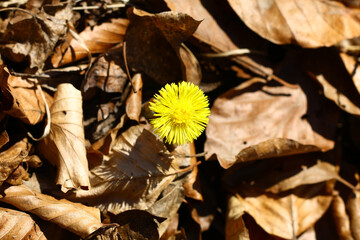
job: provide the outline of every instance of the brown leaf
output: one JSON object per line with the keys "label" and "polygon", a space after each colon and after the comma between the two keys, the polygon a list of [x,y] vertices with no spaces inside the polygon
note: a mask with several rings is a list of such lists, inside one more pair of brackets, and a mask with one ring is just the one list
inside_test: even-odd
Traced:
{"label": "brown leaf", "polygon": [[178,172],[178,167],[163,143],[158,140],[155,135],[142,127],[138,126],[133,126],[116,138],[111,144],[109,150],[109,155],[104,155],[104,159],[102,164],[91,169],[91,173],[90,178],[92,189],[88,191],[78,190],[70,197],[86,202],[103,210],[116,214],[128,210],[134,209],[145,210],[152,206],[160,194],[173,180]]}
{"label": "brown leaf", "polygon": [[314,48],[325,46],[330,46],[344,39],[353,38],[360,35],[359,18],[356,16],[360,13],[357,9],[347,8],[341,3],[334,1],[324,1],[320,0],[310,1],[305,0],[289,1],[284,0],[264,1],[256,2],[258,1],[236,0],[227,0],[233,9],[248,27],[264,38],[269,40],[277,44],[286,44],[295,43],[301,46]]}
{"label": "brown leaf", "polygon": [[18,168],[21,163],[25,160],[28,154],[28,150],[30,150],[30,146],[27,141],[27,139],[23,139],[23,140],[18,142],[5,151],[1,152],[0,155],[0,185],[2,185],[4,181],[6,181],[13,171]]}
{"label": "brown leaf", "polygon": [[123,69],[123,49],[120,45],[110,50],[105,54],[99,57],[92,65],[82,86],[82,90],[84,93],[84,98],[87,99],[91,98],[96,92],[93,88],[97,88],[107,93],[123,93],[125,88],[128,81],[127,75]]}
{"label": "brown leaf", "polygon": [[225,232],[225,236],[227,240],[249,240],[250,238],[249,233],[242,218],[242,217],[245,213],[245,210],[242,205],[239,204],[236,196],[231,196],[228,201],[228,207],[226,219]]}
{"label": "brown leaf", "polygon": [[344,240],[353,240],[353,238],[351,234],[349,217],[346,212],[345,204],[343,200],[340,195],[335,195],[333,199],[332,206],[332,210],[335,222],[337,232],[339,237]]}
{"label": "brown leaf", "polygon": [[298,236],[316,223],[319,218],[324,214],[330,205],[333,197],[330,195],[318,194],[323,191],[325,184],[322,185],[313,185],[300,187],[290,193],[279,196],[261,193],[252,188],[242,188],[242,196],[238,195],[232,206],[237,208],[241,207],[246,212],[251,215],[260,226],[268,233],[274,235],[287,239],[292,239],[297,236]]}
{"label": "brown leaf", "polygon": [[[186,196],[200,201],[203,201],[203,197],[200,191],[200,182],[198,178],[198,168],[196,165],[192,171],[189,176],[186,182],[184,183],[184,187]],[[196,151],[194,143],[192,143],[188,145],[190,145],[190,149],[189,154],[190,156],[194,156],[196,153]],[[194,166],[197,162],[197,161],[196,157],[191,157],[190,160],[190,164]]]}
{"label": "brown leaf", "polygon": [[100,213],[98,209],[85,206],[78,203],[73,203],[64,199],[58,200],[50,196],[33,191],[24,186],[11,186],[4,191],[5,195],[0,201],[10,204],[24,211],[27,211],[32,213],[47,221],[53,222],[61,227],[70,231],[84,238],[102,226],[100,218]]}
{"label": "brown leaf", "polygon": [[[206,131],[207,137],[205,144],[205,151],[209,154],[205,157],[209,158],[212,154],[216,154],[222,167],[227,168],[231,166],[237,161],[244,161],[273,156],[279,156],[318,150],[319,149],[325,151],[334,147],[333,137],[326,137],[313,130],[317,129],[304,117],[308,110],[307,105],[308,105],[307,98],[301,87],[295,89],[282,86],[277,87],[264,84],[264,80],[255,78],[236,87],[217,98],[211,110],[210,120]],[[281,138],[285,140],[275,140]]]}
{"label": "brown leaf", "polygon": [[180,51],[180,56],[183,63],[185,67],[185,75],[186,75],[185,79],[189,82],[191,82],[195,84],[195,85],[199,85],[201,81],[202,77],[202,74],[200,65],[197,59],[194,55],[189,48],[187,48],[185,44],[181,44]]}
{"label": "brown leaf", "polygon": [[67,30],[67,21],[71,20],[72,14],[70,4],[66,5],[64,4],[62,8],[59,8],[51,13],[44,12],[45,8],[35,13],[20,11],[16,11],[13,17],[5,20],[2,25],[3,26],[0,30],[0,39],[2,43],[0,51],[3,56],[15,62],[24,62],[28,56],[30,62],[29,67],[32,68],[42,69],[45,61],[52,53],[57,41],[64,36]]}
{"label": "brown leaf", "polygon": [[[96,26],[92,29],[90,27],[86,27],[85,30],[80,33],[79,36],[83,41],[91,53],[101,53],[105,52],[112,47],[122,42],[129,22],[127,19],[119,18],[117,19],[111,19],[111,22],[107,22]],[[54,67],[56,67],[73,62],[79,60],[88,56],[87,50],[82,47],[78,40],[70,38],[67,43],[64,44],[56,49],[56,53],[52,57],[51,61]]]}
{"label": "brown leaf", "polygon": [[47,240],[40,228],[28,214],[22,212],[4,208],[0,208],[0,238],[4,240],[21,240],[26,239],[43,240]]}
{"label": "brown leaf", "polygon": [[90,189],[88,165],[86,154],[84,135],[81,93],[70,84],[60,84],[54,97],[54,104],[50,107],[51,117],[51,127],[50,134],[39,143],[39,152],[48,160],[53,164],[57,166],[58,170],[56,183],[61,185],[62,191],[67,192],[69,189],[76,188]]}
{"label": "brown leaf", "polygon": [[360,240],[360,195],[358,191],[354,191],[349,197],[347,202],[346,207],[348,211],[350,219],[350,224],[351,232],[355,240]]}
{"label": "brown leaf", "polygon": [[360,94],[360,70],[358,64],[358,63],[355,58],[345,53],[340,53],[340,56],[343,62],[345,67],[349,74],[352,78],[354,84],[358,93]]}
{"label": "brown leaf", "polygon": [[6,131],[7,130],[4,130],[0,132],[0,149],[7,143],[9,142],[9,137]]}
{"label": "brown leaf", "polygon": [[[1,77],[1,81],[0,86],[5,96],[3,104],[3,110],[8,114],[14,117],[18,118],[27,124],[35,124],[41,122],[45,114],[45,104],[40,92],[40,91],[36,86],[34,82],[28,81],[19,77],[14,76],[10,75],[6,67],[1,66],[0,73]],[[48,104],[52,104],[52,97],[44,91],[43,93]]]}
{"label": "brown leaf", "polygon": [[130,20],[130,24],[125,37],[128,66],[136,72],[143,72],[160,84],[163,85],[169,82],[175,82],[186,78],[186,71],[183,75],[184,66],[181,60],[179,50],[181,43],[191,36],[195,31],[200,22],[195,20],[186,14],[173,12],[164,12],[157,14],[150,14],[134,8],[130,8],[127,13]]}
{"label": "brown leaf", "polygon": [[[141,108],[142,104],[142,92],[143,82],[141,74],[138,73],[133,76],[132,80],[132,89],[126,101],[126,106],[125,110],[127,115],[131,120],[140,121]],[[134,91],[135,89],[136,93]]]}

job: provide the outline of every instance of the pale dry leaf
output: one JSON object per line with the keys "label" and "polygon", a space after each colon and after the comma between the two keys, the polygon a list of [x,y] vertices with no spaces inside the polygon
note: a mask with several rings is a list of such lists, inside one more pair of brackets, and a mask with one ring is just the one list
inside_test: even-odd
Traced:
{"label": "pale dry leaf", "polygon": [[[206,158],[210,158],[215,153],[220,163],[224,168],[228,168],[238,161],[247,161],[247,157],[251,160],[273,156],[279,156],[319,150],[325,151],[333,148],[334,142],[332,138],[326,137],[313,130],[318,126],[311,125],[307,118],[302,117],[307,114],[308,108],[307,96],[300,87],[295,89],[282,86],[271,86],[255,79],[245,82],[223,94],[216,99],[212,108],[208,126],[206,132],[207,138],[205,145]],[[259,149],[259,147],[253,147],[258,144],[265,149]]]}
{"label": "pale dry leaf", "polygon": [[171,82],[176,82],[187,77],[184,65],[179,54],[181,43],[186,40],[194,33],[200,22],[195,20],[187,14],[170,11],[156,14],[151,14],[135,8],[130,8],[127,12],[130,23],[125,36],[127,61],[130,68],[135,72],[141,72],[146,74],[152,78],[158,83],[162,85]]}
{"label": "pale dry leaf", "polygon": [[46,240],[44,234],[39,227],[29,215],[23,212],[18,211],[10,209],[0,207],[0,239],[5,240],[21,240],[25,239],[40,240]]}
{"label": "pale dry leaf", "polygon": [[153,205],[162,191],[174,180],[178,171],[178,166],[162,142],[159,141],[154,134],[140,126],[133,126],[120,135],[110,143],[109,151],[109,155],[104,155],[104,159],[102,164],[91,169],[91,173],[90,178],[92,189],[88,191],[78,190],[70,197],[75,198],[79,201],[83,201],[99,208],[103,211],[107,211],[116,214],[127,210],[136,209],[145,210]]}
{"label": "pale dry leaf", "polygon": [[299,240],[316,240],[318,239],[316,235],[316,232],[314,227],[312,227],[307,230],[296,239]]}
{"label": "pale dry leaf", "polygon": [[195,84],[195,85],[199,85],[202,79],[202,75],[201,68],[200,64],[197,59],[192,52],[185,44],[181,44],[180,51],[180,56],[185,67],[185,72],[186,80]]}
{"label": "pale dry leaf", "polygon": [[100,212],[98,209],[89,207],[78,203],[73,203],[64,199],[58,200],[50,196],[39,193],[31,190],[27,187],[23,186],[12,186],[4,190],[5,197],[4,195],[0,200],[1,201],[12,205],[23,211],[26,211],[34,214],[47,221],[53,222],[61,227],[70,231],[82,237],[86,237],[87,236],[102,226],[100,216]]}
{"label": "pale dry leaf", "polygon": [[141,109],[142,103],[142,92],[143,82],[142,77],[140,73],[136,73],[132,78],[132,89],[126,101],[125,111],[130,120],[134,120],[139,122],[140,120]]}
{"label": "pale dry leaf", "polygon": [[298,236],[316,223],[326,211],[332,202],[332,195],[318,194],[324,191],[325,184],[315,184],[317,185],[312,185],[300,187],[289,193],[281,196],[261,193],[254,189],[250,188],[242,188],[242,194],[237,196],[236,201],[232,206],[237,206],[241,205],[245,212],[251,215],[255,220],[267,233],[287,239],[292,239]]}
{"label": "pale dry leaf", "polygon": [[50,134],[39,143],[39,152],[54,165],[58,168],[56,183],[59,184],[64,192],[74,188],[90,189],[88,164],[86,156],[83,121],[82,100],[81,93],[70,84],[65,83],[59,85],[54,97],[54,104],[50,107],[51,119],[51,125]]}
{"label": "pale dry leaf", "polygon": [[238,203],[238,200],[236,196],[232,195],[229,199],[228,202],[228,206],[226,218],[225,231],[225,239],[228,240],[250,240],[249,232],[248,231],[245,225],[245,223],[242,217],[245,213],[245,209],[242,205]]}
{"label": "pale dry leaf", "polygon": [[7,150],[0,153],[0,185],[2,185],[4,181],[6,181],[8,178],[19,166],[26,158],[28,155],[28,150],[30,149],[30,145],[25,137],[24,139],[16,143],[8,149]]}
{"label": "pale dry leaf", "polygon": [[327,162],[318,160],[316,164],[310,167],[304,167],[301,172],[293,176],[287,178],[266,189],[266,191],[271,191],[269,192],[277,193],[293,189],[299,186],[309,184],[313,184],[327,181],[332,180],[336,180],[343,183],[350,188],[353,189],[355,188],[351,184],[347,182],[342,178],[338,174],[335,166]]}
{"label": "pale dry leaf", "polygon": [[340,53],[340,56],[343,62],[345,67],[349,74],[352,78],[354,84],[358,93],[360,94],[360,70],[358,65],[358,61],[353,57],[345,53]]}
{"label": "pale dry leaf", "polygon": [[[46,112],[45,107],[45,103],[41,95],[40,90],[36,87],[35,83],[22,78],[10,75],[9,72],[5,66],[1,66],[0,72],[1,76],[1,81],[0,86],[5,96],[3,103],[4,106],[3,111],[12,116],[18,118],[25,123],[33,125],[42,121],[44,117]],[[52,104],[52,97],[44,91],[43,93],[48,104]]]}
{"label": "pale dry leaf", "polygon": [[353,240],[352,233],[351,235],[350,222],[349,217],[346,211],[346,209],[344,201],[340,196],[336,194],[333,199],[332,206],[332,211],[336,228],[338,235],[340,239]]}
{"label": "pale dry leaf", "polygon": [[[92,30],[91,27],[86,27],[85,30],[80,33],[79,36],[83,41],[91,53],[101,53],[105,52],[112,47],[122,42],[129,23],[129,20],[121,18],[116,19],[111,19],[110,22],[106,22],[94,27]],[[69,42],[57,48],[55,53],[52,58],[51,61],[54,67],[56,67],[76,61],[88,57],[88,52],[82,47],[80,42],[72,38]]]}
{"label": "pale dry leaf", "polygon": [[315,1],[303,0],[290,1],[284,0],[268,0],[258,1],[236,0],[228,0],[229,4],[248,27],[264,38],[278,44],[287,44],[294,43],[303,47],[314,48],[326,46],[331,46],[345,39],[356,37],[360,35],[360,26],[359,9],[347,8],[339,2],[333,1],[313,0]]}
{"label": "pale dry leaf", "polygon": [[[351,233],[355,240],[360,240],[360,195],[358,191],[353,191],[349,197],[348,198],[346,205],[347,210],[349,214],[350,220]],[[357,188],[359,185],[358,183]]]}
{"label": "pale dry leaf", "polygon": [[[199,0],[188,0],[184,1],[170,0],[164,0],[170,10],[185,13],[197,20],[201,20],[201,23],[195,32],[194,37],[201,41],[213,47],[216,52],[227,52],[232,50],[236,50],[245,46],[248,48],[256,48],[263,44],[263,40],[247,28],[237,17],[232,11],[232,9],[225,3],[214,0],[207,0],[206,2]],[[272,76],[273,70],[270,68],[258,63],[245,54],[241,56],[237,56],[234,60],[245,68],[263,77]],[[233,30],[236,23],[236,31]],[[222,9],[222,11],[218,11],[218,9]]]}

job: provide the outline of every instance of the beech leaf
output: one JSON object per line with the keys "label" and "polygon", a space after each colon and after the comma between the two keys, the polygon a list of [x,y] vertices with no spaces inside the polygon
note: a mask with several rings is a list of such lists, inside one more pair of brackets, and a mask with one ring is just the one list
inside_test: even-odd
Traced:
{"label": "beech leaf", "polygon": [[44,234],[39,227],[29,215],[23,212],[18,211],[4,208],[0,207],[0,238],[6,240],[6,239],[19,240],[27,239],[40,240],[46,240]]}
{"label": "beech leaf", "polygon": [[237,0],[228,0],[229,4],[248,27],[257,33],[262,37],[271,41],[277,44],[286,44],[295,43],[303,47],[314,48],[334,45],[342,40],[356,37],[360,35],[360,28],[358,15],[360,10],[353,8],[348,8],[338,1],[330,1],[316,0],[312,1],[304,0],[289,1],[285,0],[267,0],[259,1]]}
{"label": "beech leaf", "polygon": [[50,107],[51,119],[51,125],[50,134],[39,143],[39,150],[42,155],[54,165],[58,167],[58,171],[56,183],[61,185],[61,190],[65,192],[73,188],[80,188],[88,189],[90,188],[88,164],[86,156],[83,121],[82,102],[81,92],[73,87],[71,84],[64,83],[59,85],[54,97],[54,104]]}

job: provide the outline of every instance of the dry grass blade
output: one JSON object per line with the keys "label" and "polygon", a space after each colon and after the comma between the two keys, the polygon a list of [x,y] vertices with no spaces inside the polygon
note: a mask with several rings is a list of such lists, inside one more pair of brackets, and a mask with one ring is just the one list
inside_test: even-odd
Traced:
{"label": "dry grass blade", "polygon": [[50,110],[51,114],[51,127],[50,134],[39,143],[39,150],[45,158],[58,167],[57,184],[62,185],[62,191],[67,192],[69,189],[76,188],[90,189],[88,165],[86,154],[83,123],[82,102],[81,93],[70,84],[60,84],[54,98],[55,101]]}
{"label": "dry grass blade", "polygon": [[53,222],[61,227],[70,231],[82,237],[86,237],[87,236],[102,226],[99,210],[76,203],[70,202],[64,199],[58,200],[50,196],[35,192],[24,186],[13,186],[8,188],[4,191],[5,195],[0,201],[10,204],[24,211],[30,212],[47,221]]}
{"label": "dry grass blade", "polygon": [[21,240],[25,239],[38,240],[47,240],[40,228],[28,214],[22,212],[4,208],[0,208],[0,239],[5,240]]}

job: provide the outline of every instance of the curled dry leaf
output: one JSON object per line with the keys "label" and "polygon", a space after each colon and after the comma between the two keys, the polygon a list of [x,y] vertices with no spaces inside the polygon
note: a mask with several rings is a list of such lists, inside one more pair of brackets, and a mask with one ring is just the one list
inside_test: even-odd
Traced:
{"label": "curled dry leaf", "polygon": [[28,151],[30,148],[30,146],[26,138],[18,142],[5,151],[1,152],[0,155],[0,186],[2,185],[4,181],[6,181],[11,174],[16,170],[23,161],[25,161],[28,155]]}
{"label": "curled dry leaf", "polygon": [[23,186],[12,186],[4,190],[5,196],[0,199],[0,201],[10,204],[20,209],[34,214],[47,221],[53,222],[61,227],[70,231],[82,237],[86,237],[87,236],[102,226],[99,209],[88,207],[78,203],[73,203],[64,199],[58,200],[50,196],[39,193],[31,190],[27,187]]}
{"label": "curled dry leaf", "polygon": [[90,191],[78,190],[69,198],[75,198],[79,201],[83,201],[99,208],[103,211],[107,211],[116,214],[128,210],[134,209],[145,210],[152,206],[162,192],[174,179],[179,171],[177,164],[166,148],[163,143],[158,140],[154,134],[140,126],[133,126],[113,140],[110,144],[108,155],[104,155],[104,159],[102,164],[91,169],[90,181],[92,188]]}
{"label": "curled dry leaf", "polygon": [[315,131],[317,126],[312,125],[304,116],[313,113],[308,113],[308,106],[307,97],[300,87],[295,89],[282,86],[272,86],[264,84],[264,80],[255,78],[246,82],[227,92],[216,99],[211,111],[209,123],[206,131],[207,137],[205,144],[205,151],[209,154],[205,157],[209,158],[215,153],[222,167],[227,168],[231,166],[238,161],[245,161],[269,157],[296,154],[312,151],[321,150],[325,151],[333,148],[334,142],[332,138],[326,137]]}
{"label": "curled dry leaf", "polygon": [[17,211],[11,209],[1,208],[0,206],[0,238],[4,240],[21,240],[25,239],[42,240],[46,240],[44,234],[39,227],[29,215],[23,212]]}
{"label": "curled dry leaf", "polygon": [[327,1],[317,0],[311,1],[305,0],[289,1],[285,0],[263,1],[228,0],[229,4],[248,27],[264,38],[269,40],[277,44],[286,44],[295,43],[301,46],[306,47],[314,48],[333,45],[344,39],[353,38],[360,35],[360,20],[358,16],[360,10],[352,8],[347,8],[339,2],[335,1]]}
{"label": "curled dry leaf", "polygon": [[7,19],[2,22],[0,32],[0,39],[2,43],[0,50],[2,55],[3,56],[15,62],[23,62],[28,57],[30,60],[29,68],[35,68],[42,69],[45,61],[52,53],[55,46],[59,39],[64,36],[67,30],[67,23],[72,17],[72,12],[70,4],[57,8],[57,11],[47,14],[43,8],[35,14],[25,11],[16,11],[13,17]]}
{"label": "curled dry leaf", "polygon": [[83,121],[82,100],[81,93],[70,84],[60,84],[54,97],[54,104],[50,107],[51,119],[51,125],[50,134],[39,143],[39,152],[54,165],[58,167],[58,171],[56,183],[61,185],[62,191],[67,192],[69,189],[76,188],[90,189],[88,164],[86,156]]}
{"label": "curled dry leaf", "polygon": [[351,77],[352,77],[353,83],[355,86],[358,93],[360,94],[360,70],[358,64],[358,62],[355,57],[349,55],[345,53],[340,53],[340,56],[343,62],[346,69]]}
{"label": "curled dry leaf", "polygon": [[228,206],[226,220],[225,230],[225,234],[226,240],[250,240],[249,232],[248,231],[245,225],[244,221],[242,217],[245,213],[245,210],[242,205],[239,204],[238,201],[237,197],[232,195],[229,199],[228,202]]}
{"label": "curled dry leaf", "polygon": [[243,187],[241,196],[236,194],[237,197],[232,205],[233,208],[240,208],[242,209],[232,211],[239,212],[244,211],[252,216],[259,225],[268,233],[286,239],[292,239],[299,235],[315,224],[326,211],[330,205],[332,200],[332,195],[321,194],[324,190],[325,184],[318,184],[314,185],[300,187],[286,194],[282,195],[265,194],[256,190],[257,189]]}
{"label": "curled dry leaf", "polygon": [[[357,191],[353,191],[351,195],[349,197],[347,201],[346,207],[349,214],[350,220],[350,224],[351,232],[355,240],[360,240],[360,193]],[[356,186],[359,187],[359,184]]]}
{"label": "curled dry leaf", "polygon": [[345,204],[343,199],[339,195],[335,195],[332,204],[332,212],[333,214],[337,232],[340,239],[344,239],[351,240],[353,239],[350,228],[350,222],[348,214],[346,212]]}
{"label": "curled dry leaf", "polygon": [[184,65],[179,54],[181,43],[191,36],[194,33],[200,22],[183,13],[169,12],[164,12],[157,14],[150,14],[134,8],[130,8],[127,13],[130,20],[130,24],[126,33],[125,39],[126,43],[126,49],[128,65],[136,72],[143,72],[160,84],[163,85],[169,82],[175,82],[181,79],[186,79],[186,73]]}
{"label": "curled dry leaf", "polygon": [[[140,120],[141,109],[142,103],[142,92],[143,82],[141,74],[138,73],[133,76],[132,80],[132,89],[126,101],[126,108],[125,106],[126,113],[129,118],[129,119],[134,120],[139,122]],[[134,91],[135,89],[136,93]]]}
{"label": "curled dry leaf", "polygon": [[[86,27],[85,30],[80,33],[79,36],[86,46],[91,53],[101,53],[105,52],[112,47],[122,42],[129,23],[129,20],[121,18],[116,19],[111,19],[111,22],[103,23],[91,29],[91,27]],[[72,39],[68,34],[68,40],[64,44],[57,48],[55,53],[52,58],[51,61],[54,67],[56,67],[76,61],[88,57],[88,52],[77,39]]]}
{"label": "curled dry leaf", "polygon": [[[40,122],[43,118],[45,114],[45,103],[41,95],[40,90],[36,86],[34,82],[28,81],[19,77],[14,76],[10,75],[6,67],[2,66],[0,68],[0,76],[1,80],[0,87],[4,94],[3,107],[3,111],[12,116],[18,118],[27,124],[31,124],[33,125]],[[48,105],[53,101],[51,96],[45,92],[43,92]]]}

